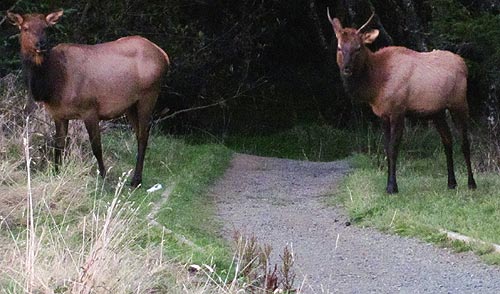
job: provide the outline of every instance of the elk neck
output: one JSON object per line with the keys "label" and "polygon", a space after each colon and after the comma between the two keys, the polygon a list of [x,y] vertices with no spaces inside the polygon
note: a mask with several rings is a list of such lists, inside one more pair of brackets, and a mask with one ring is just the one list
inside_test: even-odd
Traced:
{"label": "elk neck", "polygon": [[33,99],[38,102],[44,102],[49,100],[53,93],[54,87],[51,75],[50,62],[51,51],[50,49],[45,52],[41,62],[37,62],[31,58],[27,58],[23,56],[23,70],[24,70],[28,85],[28,87]]}
{"label": "elk neck", "polygon": [[358,67],[354,69],[352,75],[348,76],[341,74],[341,76],[345,90],[349,96],[359,101],[369,103],[375,98],[374,89],[377,87],[373,87],[376,79],[375,75],[377,74],[372,63],[372,58],[374,54],[370,50],[366,48],[367,52],[367,55],[362,63],[358,65]]}

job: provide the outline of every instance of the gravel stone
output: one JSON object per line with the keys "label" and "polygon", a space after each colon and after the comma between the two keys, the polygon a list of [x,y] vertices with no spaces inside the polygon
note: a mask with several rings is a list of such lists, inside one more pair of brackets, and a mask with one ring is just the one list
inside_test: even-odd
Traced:
{"label": "gravel stone", "polygon": [[222,178],[212,187],[211,192],[216,202],[218,216],[223,223],[222,235],[230,240],[236,230],[247,236],[255,235],[261,244],[270,244],[273,249],[272,262],[280,265],[279,258],[285,246],[292,248],[295,255],[296,284],[302,293],[500,293],[500,268],[484,264],[472,253],[454,253],[447,249],[439,248],[415,239],[386,234],[373,229],[349,225],[349,219],[343,208],[326,206],[323,200],[334,192],[339,181],[349,170],[349,164],[345,161],[339,161],[322,163],[262,157],[240,154],[235,154],[230,167]]}

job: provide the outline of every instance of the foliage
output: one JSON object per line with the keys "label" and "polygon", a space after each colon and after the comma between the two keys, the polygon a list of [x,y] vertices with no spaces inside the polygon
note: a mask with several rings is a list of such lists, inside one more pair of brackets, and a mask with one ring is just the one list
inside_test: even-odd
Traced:
{"label": "foliage", "polygon": [[[327,6],[334,7],[337,15],[349,10],[345,1],[304,0],[296,1],[196,1],[174,0],[167,3],[157,0],[117,1],[45,0],[39,1],[7,0],[0,3],[0,10],[5,10],[15,4],[14,11],[23,13],[34,12],[47,12],[62,8],[66,11],[63,20],[52,30],[53,42],[71,42],[91,44],[113,40],[121,36],[137,34],[147,37],[167,51],[172,61],[172,67],[164,83],[158,109],[170,109],[170,113],[180,110],[208,106],[200,110],[184,112],[162,123],[165,129],[183,133],[201,128],[218,134],[274,132],[290,128],[298,124],[316,123],[344,127],[358,118],[352,113],[353,105],[343,91],[330,42],[334,40],[331,28],[324,14]],[[361,18],[373,5],[396,45],[403,45],[415,48],[424,40],[430,42],[430,47],[453,50],[467,57],[471,74],[471,92],[474,114],[480,116],[482,103],[487,99],[490,81],[498,71],[499,57],[499,16],[493,11],[475,8],[476,4],[461,4],[469,1],[448,0],[426,1],[360,0],[348,7],[358,10],[348,12]],[[0,77],[20,68],[16,29],[6,21],[0,31]]]}
{"label": "foliage", "polygon": [[340,130],[327,126],[308,125],[306,126],[297,126],[289,130],[267,135],[245,136],[230,136],[224,140],[224,144],[230,148],[239,152],[272,157],[286,158],[315,161],[331,161],[343,158],[349,155],[353,149],[352,138],[349,132]]}
{"label": "foliage", "polygon": [[500,14],[491,12],[477,12],[469,10],[458,1],[446,0],[441,0],[437,1],[431,1],[433,17],[431,24],[431,31],[433,38],[434,45],[438,48],[450,49],[456,51],[467,59],[469,67],[469,96],[473,112],[478,114],[478,109],[483,108],[481,102],[485,102],[491,87],[496,85],[497,90],[500,86],[500,81],[498,74],[500,67]]}
{"label": "foliage", "polygon": [[[164,124],[166,128],[180,132],[199,127],[223,133],[232,130],[253,131],[264,128],[270,129],[288,127],[299,121],[305,120],[330,119],[336,111],[331,99],[335,92],[329,80],[321,78],[326,76],[324,62],[319,55],[309,53],[318,46],[311,39],[309,32],[310,25],[307,14],[302,16],[305,0],[293,4],[280,1],[244,1],[236,2],[224,1],[196,2],[179,0],[169,1],[121,1],[117,2],[64,0],[35,2],[22,0],[17,2],[14,10],[21,13],[44,12],[64,8],[66,14],[52,32],[54,42],[71,42],[91,44],[113,40],[124,35],[138,34],[147,37],[164,49],[171,57],[172,67],[164,84],[164,90],[158,104],[159,109],[168,108],[171,112],[201,106],[212,105],[202,111],[193,111],[182,114]],[[0,75],[20,68],[16,29],[6,23],[0,34],[0,42],[4,43]],[[7,1],[1,5],[0,9],[8,9],[15,1]],[[290,88],[291,82],[296,86]]]}

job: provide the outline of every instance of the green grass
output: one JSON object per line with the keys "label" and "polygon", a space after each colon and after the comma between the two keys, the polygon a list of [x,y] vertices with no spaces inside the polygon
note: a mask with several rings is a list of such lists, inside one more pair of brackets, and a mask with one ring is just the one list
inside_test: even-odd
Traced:
{"label": "green grass", "polygon": [[[178,291],[187,284],[196,288],[197,284],[183,280],[187,270],[181,265],[192,264],[207,264],[218,269],[217,273],[221,273],[230,268],[234,250],[218,235],[219,225],[215,217],[214,203],[208,192],[209,186],[222,175],[229,163],[233,152],[219,144],[190,144],[183,139],[157,134],[152,135],[146,157],[143,178],[143,188],[129,189],[127,173],[135,167],[136,140],[130,131],[113,130],[102,134],[105,164],[109,171],[104,181],[96,174],[97,165],[83,130],[76,129],[71,137],[73,142],[58,173],[53,172],[50,153],[38,149],[33,139],[30,147],[33,166],[31,173],[31,187],[28,187],[22,145],[18,135],[1,141],[9,148],[13,148],[19,156],[12,153],[2,153],[4,176],[0,178],[1,210],[0,248],[13,257],[0,261],[0,288],[11,287],[10,293],[22,293],[25,282],[31,279],[23,263],[15,262],[26,258],[25,252],[36,252],[36,258],[30,267],[35,269],[36,289],[42,284],[48,289],[65,289],[57,292],[66,293],[70,287],[62,284],[69,279],[80,285],[91,285],[95,282],[112,287],[119,285],[129,289],[137,289],[143,283],[152,287],[166,287]],[[34,234],[41,247],[37,249],[26,242],[27,231],[26,196],[27,190],[31,191],[35,205],[34,217],[35,227]],[[146,189],[158,183],[163,185],[164,189],[148,194]],[[125,284],[118,282],[129,276],[133,281]],[[81,271],[89,266],[90,274],[82,276]],[[167,201],[163,201],[165,190],[171,190]],[[158,209],[153,217],[148,216],[157,204]]]}
{"label": "green grass", "polygon": [[[209,185],[222,175],[229,163],[232,152],[228,149],[221,145],[209,143],[205,144],[190,144],[181,138],[175,138],[168,136],[154,135],[150,140],[146,157],[142,188],[134,192],[134,200],[138,203],[149,203],[160,202],[164,190],[168,187],[172,189],[167,202],[157,211],[156,220],[165,228],[167,233],[160,228],[156,228],[155,233],[149,232],[148,238],[150,242],[159,242],[164,238],[166,251],[169,256],[183,262],[215,264],[223,267],[228,266],[232,255],[230,250],[226,243],[219,238],[217,234],[219,227],[215,218],[215,210],[213,201],[207,191]],[[107,136],[104,146],[108,154],[113,154],[115,166],[112,170],[113,178],[117,178],[118,174],[133,168],[135,164],[135,139],[125,134]],[[158,183],[165,189],[148,194],[146,189]],[[150,211],[150,206],[144,205],[142,212],[145,217]]]}
{"label": "green grass", "polygon": [[434,130],[430,130],[417,128],[409,131],[402,145],[397,165],[399,193],[395,195],[388,195],[385,191],[387,173],[385,161],[382,154],[356,154],[350,158],[355,168],[344,180],[339,194],[353,221],[361,225],[373,226],[379,229],[405,235],[416,236],[426,240],[454,247],[459,251],[471,249],[484,256],[489,263],[500,263],[500,257],[492,255],[480,245],[464,245],[460,242],[448,242],[438,230],[442,229],[459,233],[482,241],[500,244],[500,199],[498,190],[500,179],[497,174],[484,172],[475,174],[478,190],[472,191],[467,188],[467,180],[463,157],[459,148],[455,148],[454,153],[458,186],[456,190],[447,190],[447,177],[445,157],[440,141]]}
{"label": "green grass", "polygon": [[[157,183],[175,186],[168,202],[162,207],[157,216],[159,222],[175,234],[166,234],[168,253],[180,260],[198,263],[215,263],[223,268],[228,266],[230,251],[225,243],[217,237],[217,222],[214,217],[214,206],[206,191],[207,187],[223,173],[231,157],[231,150],[258,155],[318,161],[329,161],[346,157],[354,151],[360,151],[350,157],[354,168],[344,181],[338,195],[353,221],[361,225],[373,226],[381,230],[408,236],[415,236],[427,241],[453,247],[457,251],[473,250],[489,263],[500,264],[500,256],[490,253],[492,248],[482,245],[448,241],[439,229],[457,232],[482,241],[500,244],[500,198],[498,194],[500,179],[497,174],[476,172],[477,190],[471,191],[467,189],[466,171],[459,144],[454,143],[454,154],[458,186],[456,190],[448,190],[445,158],[439,137],[433,128],[422,127],[406,128],[398,163],[398,181],[400,193],[396,195],[386,195],[385,190],[387,167],[382,148],[382,137],[380,132],[370,129],[352,132],[337,130],[327,126],[299,126],[290,130],[264,136],[245,137],[233,136],[212,143],[203,139],[175,139],[171,137],[155,136],[151,141],[145,166],[143,185],[147,188]],[[135,161],[135,141],[122,134],[109,136],[105,145],[117,165],[115,169],[115,179],[122,171],[133,168]],[[142,189],[133,193],[137,202],[158,202],[161,197],[160,191],[149,195]],[[150,242],[159,242],[163,235],[158,229],[157,233],[148,235]],[[476,159],[482,151],[473,149]],[[188,239],[188,243],[182,242],[182,238]],[[219,143],[224,142],[228,149]]]}
{"label": "green grass", "polygon": [[344,158],[350,154],[352,150],[352,138],[348,132],[327,126],[321,126],[307,125],[305,126],[298,126],[288,130],[268,135],[246,136],[230,136],[224,140],[224,144],[233,150],[238,152],[271,157],[285,158],[314,161],[329,161]]}
{"label": "green grass", "polygon": [[[231,148],[237,151],[267,156],[326,161],[342,158],[356,151],[350,158],[354,169],[345,179],[335,201],[341,201],[356,224],[372,226],[389,232],[418,237],[424,240],[452,247],[459,251],[473,250],[487,262],[500,264],[500,259],[488,246],[447,241],[439,229],[454,231],[487,242],[500,243],[500,199],[498,191],[500,180],[496,173],[475,173],[479,190],[469,191],[466,186],[465,168],[459,148],[455,148],[455,157],[458,189],[447,190],[445,160],[439,138],[433,129],[412,128],[406,130],[398,164],[399,195],[385,194],[386,166],[381,146],[382,142],[380,133],[369,129],[362,131],[341,131],[325,126],[300,126],[291,130],[265,136],[249,137],[231,137],[216,141],[197,138],[181,138],[154,134],[151,138],[146,158],[142,189],[125,191],[123,201],[133,201],[139,208],[139,223],[130,226],[132,237],[129,246],[144,249],[161,247],[166,258],[185,264],[189,263],[216,265],[220,273],[227,273],[234,251],[217,235],[220,227],[215,217],[215,207],[207,188],[227,169],[232,153]],[[48,224],[47,232],[74,227],[78,232],[83,218],[94,214],[93,209],[103,207],[112,200],[120,177],[135,166],[136,142],[130,131],[114,131],[103,134],[103,146],[106,166],[111,168],[104,184],[95,173],[96,165],[87,141],[75,147],[59,174],[53,174],[47,166],[41,165],[33,174],[34,194],[53,195],[47,198],[50,209],[40,208],[37,217],[39,224]],[[14,159],[14,171],[10,171],[8,181],[0,185],[6,202],[15,195],[25,198],[25,177],[23,164],[17,164],[13,153],[5,154],[7,163]],[[21,212],[11,223],[14,227],[2,232],[1,237],[5,239],[12,238],[7,234],[17,234],[21,242],[24,237],[24,216]],[[171,189],[168,199],[159,209],[155,217],[160,225],[150,224],[147,217],[155,204],[161,203],[165,189]],[[159,182],[165,188],[149,194],[145,190]],[[73,234],[68,243],[79,244],[82,234]],[[482,155],[480,150],[473,149],[475,156]],[[165,279],[176,279],[165,274]],[[23,145],[12,141],[13,146]],[[55,275],[54,281],[62,280]],[[45,157],[36,160],[43,162]],[[5,170],[10,170],[7,164]]]}

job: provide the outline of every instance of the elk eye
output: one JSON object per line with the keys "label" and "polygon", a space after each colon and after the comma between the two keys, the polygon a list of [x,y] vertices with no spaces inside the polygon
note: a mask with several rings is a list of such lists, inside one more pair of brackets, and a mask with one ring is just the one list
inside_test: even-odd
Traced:
{"label": "elk eye", "polygon": [[343,49],[339,46],[338,48],[337,46],[337,50],[340,51]]}

